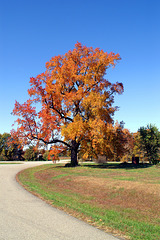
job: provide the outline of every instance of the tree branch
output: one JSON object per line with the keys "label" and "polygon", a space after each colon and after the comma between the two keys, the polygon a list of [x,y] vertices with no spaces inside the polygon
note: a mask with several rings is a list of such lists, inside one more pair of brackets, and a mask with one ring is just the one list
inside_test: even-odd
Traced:
{"label": "tree branch", "polygon": [[46,144],[50,144],[61,143],[70,148],[71,148],[71,145],[59,139],[53,139],[49,141],[45,141],[43,138],[39,138],[35,136],[31,135],[33,139],[39,140],[45,143]]}
{"label": "tree branch", "polygon": [[[53,99],[52,98],[52,102],[51,106],[48,107],[51,109],[52,109],[58,113],[61,119],[69,120],[69,121],[73,122],[73,120],[71,118],[67,117],[64,116],[64,112],[63,114],[60,110],[56,109],[53,103]],[[46,105],[48,105],[47,102],[46,98],[45,101]]]}

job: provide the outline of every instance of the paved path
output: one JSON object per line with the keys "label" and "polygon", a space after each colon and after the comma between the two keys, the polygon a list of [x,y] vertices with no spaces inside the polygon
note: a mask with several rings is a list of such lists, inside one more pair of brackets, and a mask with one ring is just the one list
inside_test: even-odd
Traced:
{"label": "paved path", "polygon": [[38,162],[35,163],[31,162],[32,163],[16,164],[0,164],[0,240],[114,240],[118,239],[99,230],[61,211],[54,208],[38,198],[29,193],[25,190],[16,182],[15,177],[16,173],[25,168],[30,167],[36,165],[43,164]]}

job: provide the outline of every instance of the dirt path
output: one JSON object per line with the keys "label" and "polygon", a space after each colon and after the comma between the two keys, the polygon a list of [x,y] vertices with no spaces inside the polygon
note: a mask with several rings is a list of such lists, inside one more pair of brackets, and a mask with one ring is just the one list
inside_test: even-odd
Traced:
{"label": "dirt path", "polygon": [[15,175],[21,170],[33,166],[42,164],[42,162],[35,162],[37,163],[29,162],[31,163],[17,164],[8,164],[0,165],[0,240],[67,240],[114,240],[119,239],[107,234],[75,218],[68,215],[62,211],[56,209],[52,207],[38,198],[29,193],[25,190],[17,183],[15,179]]}

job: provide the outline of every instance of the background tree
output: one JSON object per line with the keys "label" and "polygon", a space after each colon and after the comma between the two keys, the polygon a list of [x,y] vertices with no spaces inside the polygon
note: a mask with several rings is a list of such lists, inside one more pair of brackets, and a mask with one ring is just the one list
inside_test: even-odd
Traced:
{"label": "background tree", "polygon": [[134,143],[134,137],[133,133],[129,133],[131,132],[127,129],[122,130],[124,131],[126,140],[124,148],[125,148],[125,154],[123,155],[123,159],[121,160],[126,161],[127,161],[131,159],[133,155]]}
{"label": "background tree", "polygon": [[141,142],[142,142],[139,131],[138,131],[134,133],[133,134],[133,146],[132,157],[135,156],[135,157],[139,157],[139,159],[143,162],[145,159],[145,157],[147,161],[148,160],[145,156],[145,152],[143,148],[141,146]]}
{"label": "background tree", "polygon": [[159,157],[160,138],[160,134],[157,127],[153,125],[149,124],[151,125],[147,125],[147,127],[142,127],[138,130],[140,137],[139,139],[141,148],[144,152],[144,154],[147,158],[150,163],[156,164]]}
{"label": "background tree", "polygon": [[47,149],[43,154],[43,159],[46,161],[50,160],[48,159],[49,151]]}
{"label": "background tree", "polygon": [[21,145],[20,142],[16,141],[15,142],[9,133],[2,133],[4,134],[0,134],[0,154],[3,159],[8,160],[23,160],[22,154],[23,156],[23,150]]}
{"label": "background tree", "polygon": [[129,131],[129,130],[124,128],[124,123],[122,122],[121,121],[119,125],[118,121],[115,125],[114,129],[113,142],[113,146],[114,160],[119,161],[126,156],[128,162],[128,157],[131,153],[133,148],[133,140],[132,135]]}
{"label": "background tree", "polygon": [[8,149],[9,147],[7,143],[10,137],[10,134],[8,133],[2,133],[4,134],[0,134],[0,153],[1,153]]}
{"label": "background tree", "polygon": [[[77,156],[78,151],[81,145],[91,145],[90,149],[96,147],[97,136],[107,135],[108,126],[114,122],[112,118],[117,108],[113,106],[115,93],[121,94],[123,91],[123,87],[122,83],[112,83],[105,79],[106,71],[110,66],[114,67],[116,63],[120,58],[119,54],[109,53],[103,51],[98,48],[94,49],[91,47],[82,46],[81,43],[77,43],[74,49],[69,51],[64,55],[55,56],[50,61],[46,63],[46,71],[35,78],[30,78],[30,83],[31,87],[28,91],[30,99],[23,104],[16,102],[13,112],[14,115],[18,116],[17,122],[18,126],[16,133],[24,144],[26,144],[31,140],[37,140],[38,144],[41,140],[46,144],[55,144],[55,145],[51,152],[56,156],[60,150],[62,151],[68,148],[71,152],[71,165],[74,166],[78,165]],[[37,103],[41,107],[40,111],[36,111],[35,105]]]}
{"label": "background tree", "polygon": [[97,127],[99,126],[95,126],[93,134],[93,139],[88,139],[87,143],[86,145],[86,141],[82,141],[81,144],[80,151],[80,155],[87,159],[91,156],[92,156],[97,159],[99,155],[101,155],[105,156],[107,161],[119,161],[124,157],[128,158],[126,157],[132,152],[133,144],[133,139],[132,135],[129,131],[129,130],[124,128],[124,123],[122,122],[120,123],[116,122],[115,125],[111,124],[107,124],[107,127],[103,129]]}
{"label": "background tree", "polygon": [[30,147],[26,149],[24,155],[24,159],[28,161],[34,161],[38,160],[39,153],[37,149],[33,146],[28,146]]}

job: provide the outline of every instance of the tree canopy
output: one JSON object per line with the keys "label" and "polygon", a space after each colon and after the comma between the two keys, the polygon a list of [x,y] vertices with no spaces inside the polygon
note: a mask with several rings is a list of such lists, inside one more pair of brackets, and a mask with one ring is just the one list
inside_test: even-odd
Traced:
{"label": "tree canopy", "polygon": [[159,157],[160,139],[160,134],[157,127],[151,124],[149,125],[146,126],[148,127],[142,127],[138,130],[139,134],[139,140],[141,149],[144,151],[144,155],[147,157],[149,162],[154,164],[158,162],[157,161]]}
{"label": "tree canopy", "polygon": [[[123,83],[112,83],[106,79],[106,71],[110,66],[114,67],[116,63],[120,58],[119,54],[109,53],[103,51],[98,48],[94,49],[90,47],[83,46],[81,43],[77,42],[74,49],[69,51],[65,54],[56,56],[46,63],[46,70],[41,74],[30,79],[30,87],[28,91],[29,98],[25,103],[21,104],[16,101],[13,114],[17,116],[17,121],[18,125],[17,129],[12,131],[12,136],[17,135],[23,144],[27,144],[29,141],[36,140],[38,144],[41,141],[47,144],[55,144],[52,148],[52,152],[56,157],[59,152],[68,149],[71,151],[71,162],[72,166],[78,165],[77,156],[78,150],[81,149],[84,155],[91,155],[96,156],[98,153],[105,154],[110,151],[109,141],[110,135],[110,130],[113,123],[113,116],[118,107],[113,106],[115,93],[122,94],[123,90]],[[35,107],[38,103],[38,108]]]}
{"label": "tree canopy", "polygon": [[4,134],[0,134],[0,156],[1,156],[3,160],[21,160],[23,159],[22,154],[23,154],[22,147],[17,138],[16,137],[16,141],[15,142],[9,133],[2,133]]}

